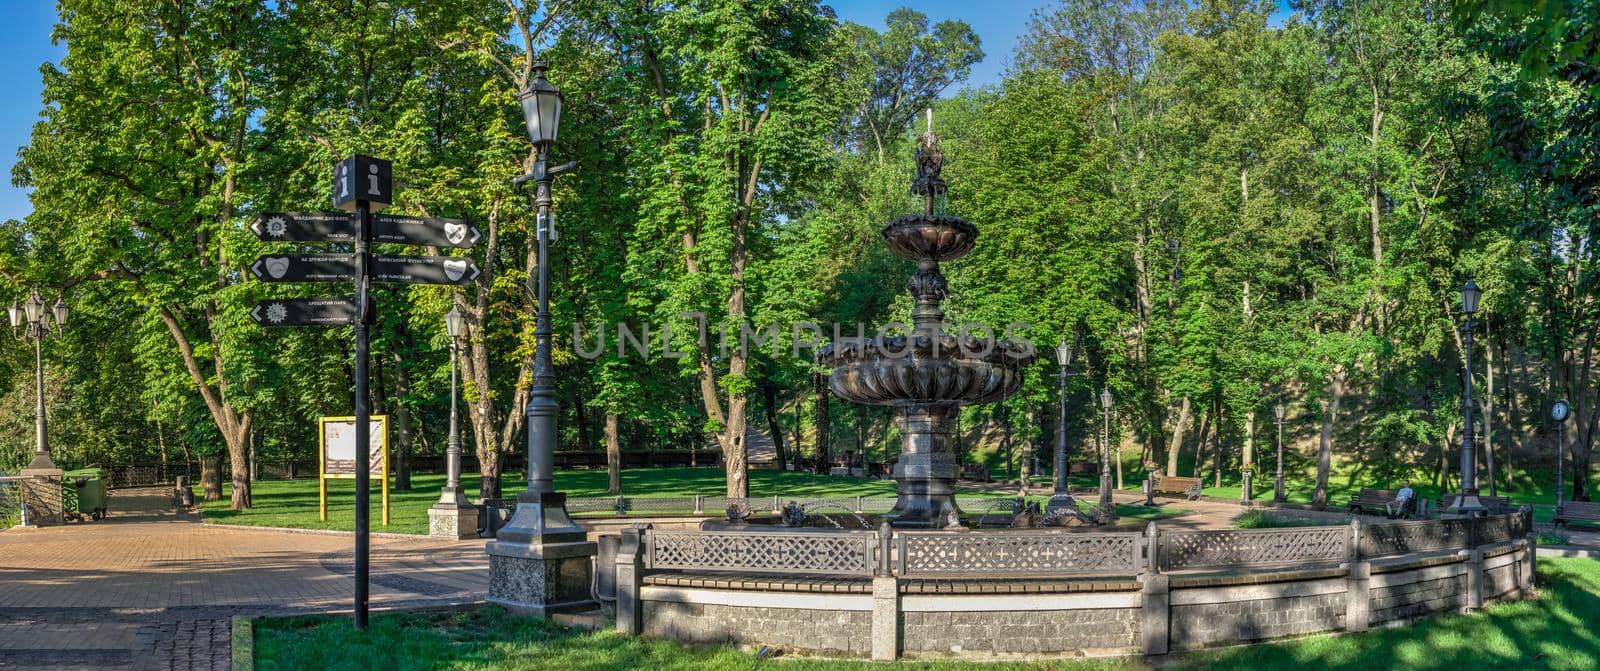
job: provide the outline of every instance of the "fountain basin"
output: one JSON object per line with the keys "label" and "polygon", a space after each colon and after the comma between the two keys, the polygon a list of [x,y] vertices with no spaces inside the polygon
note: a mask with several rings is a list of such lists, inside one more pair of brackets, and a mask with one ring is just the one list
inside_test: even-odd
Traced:
{"label": "fountain basin", "polygon": [[880,231],[888,246],[898,257],[916,260],[948,261],[962,257],[973,248],[978,234],[977,227],[964,219],[955,216],[932,214],[914,214],[901,217],[892,221]]}
{"label": "fountain basin", "polygon": [[1003,340],[918,335],[913,337],[897,336],[858,340],[846,340],[823,348],[818,352],[817,363],[831,368],[830,386],[835,395],[845,400],[863,404],[901,406],[932,403],[979,404],[1000,401],[1016,393],[1022,384],[1021,369],[1035,359],[1030,346]]}

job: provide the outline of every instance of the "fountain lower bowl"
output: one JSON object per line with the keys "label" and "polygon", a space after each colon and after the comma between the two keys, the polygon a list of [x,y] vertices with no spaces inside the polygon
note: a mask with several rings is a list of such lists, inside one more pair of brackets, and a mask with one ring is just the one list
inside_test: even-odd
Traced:
{"label": "fountain lower bowl", "polygon": [[835,395],[847,401],[875,405],[957,404],[966,405],[997,402],[1016,394],[1022,383],[1021,369],[1035,359],[1030,347],[1003,340],[942,336],[893,337],[842,341],[818,351],[817,363],[832,368],[830,386]]}

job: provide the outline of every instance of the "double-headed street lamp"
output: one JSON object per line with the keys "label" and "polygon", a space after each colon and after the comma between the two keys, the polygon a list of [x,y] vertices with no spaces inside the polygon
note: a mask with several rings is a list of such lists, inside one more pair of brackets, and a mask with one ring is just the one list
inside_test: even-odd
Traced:
{"label": "double-headed street lamp", "polygon": [[1480,515],[1487,512],[1478,497],[1476,481],[1476,468],[1473,423],[1473,411],[1472,342],[1475,323],[1474,316],[1479,306],[1482,291],[1470,277],[1461,290],[1462,309],[1465,319],[1462,329],[1463,357],[1463,425],[1460,461],[1461,486],[1459,494],[1445,512],[1455,515]]}
{"label": "double-headed street lamp", "polygon": [[537,302],[533,380],[526,409],[528,432],[528,488],[517,496],[516,514],[487,546],[491,567],[490,600],[518,611],[542,615],[563,610],[586,610],[593,606],[589,590],[591,559],[596,553],[596,543],[586,540],[587,531],[571,520],[565,507],[565,497],[553,487],[554,453],[557,440],[557,411],[551,355],[552,326],[549,305],[549,246],[554,237],[551,188],[555,176],[573,169],[576,163],[551,166],[549,158],[559,127],[563,102],[561,92],[545,78],[548,65],[538,61],[531,66],[531,78],[519,95],[527,132],[537,152],[532,172],[514,180],[518,184],[533,181],[536,222]]}
{"label": "double-headed street lamp", "polygon": [[1276,457],[1276,472],[1274,486],[1274,503],[1285,503],[1285,494],[1283,472],[1283,426],[1285,422],[1287,408],[1281,399],[1274,406],[1273,410],[1278,430]]}
{"label": "double-headed street lamp", "polygon": [[[46,304],[36,289],[31,289],[29,298],[20,304],[14,300],[9,309],[9,316],[14,335],[21,338],[32,340],[34,344],[36,365],[36,449],[34,457],[25,470],[52,470],[56,468],[51,458],[48,445],[42,353],[42,342],[48,335],[59,333],[68,318],[68,308],[60,296],[52,307],[46,312]],[[26,329],[19,333],[18,329],[26,324]],[[50,324],[52,316],[54,324]]]}
{"label": "double-headed street lamp", "polygon": [[1109,426],[1113,399],[1108,387],[1103,387],[1100,397],[1101,406],[1103,411],[1103,424],[1101,452],[1101,478],[1099,492],[1099,504],[1102,522],[1108,522],[1114,520],[1116,516],[1111,487],[1111,455]]}

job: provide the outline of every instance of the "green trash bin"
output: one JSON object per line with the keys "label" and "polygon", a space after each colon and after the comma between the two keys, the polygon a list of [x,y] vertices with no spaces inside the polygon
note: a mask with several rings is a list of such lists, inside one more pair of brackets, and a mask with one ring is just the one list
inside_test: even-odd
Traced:
{"label": "green trash bin", "polygon": [[85,515],[97,520],[105,516],[107,505],[106,480],[104,472],[97,468],[87,468],[64,472],[63,477],[63,506],[65,514],[76,519],[82,519]]}

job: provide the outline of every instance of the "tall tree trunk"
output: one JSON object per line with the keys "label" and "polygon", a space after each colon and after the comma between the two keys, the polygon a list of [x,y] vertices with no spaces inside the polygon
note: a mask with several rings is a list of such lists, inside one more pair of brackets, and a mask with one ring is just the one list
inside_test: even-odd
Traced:
{"label": "tall tree trunk", "polygon": [[1487,394],[1483,397],[1484,449],[1490,496],[1497,496],[1496,471],[1495,464],[1493,419],[1494,417],[1496,381],[1495,374],[1495,349],[1491,324],[1493,317],[1484,319],[1487,362],[1486,368],[1487,380]]}
{"label": "tall tree trunk", "polygon": [[1167,467],[1165,473],[1171,476],[1178,476],[1179,454],[1190,418],[1192,402],[1189,396],[1185,395],[1180,403],[1179,412],[1169,444],[1167,454]]}
{"label": "tall tree trunk", "polygon": [[[392,413],[395,421],[395,439],[392,452],[394,478],[394,488],[398,491],[409,491],[411,487],[411,458],[414,438],[409,371],[400,354],[396,353],[393,358],[394,380],[394,393]],[[402,339],[409,339],[407,335]]]}
{"label": "tall tree trunk", "polygon": [[1333,446],[1333,434],[1343,398],[1347,391],[1346,384],[1347,370],[1341,366],[1334,373],[1327,387],[1328,398],[1322,401],[1323,407],[1315,488],[1312,503],[1313,507],[1320,509],[1326,508],[1328,497],[1328,484],[1331,467],[1331,457]]}
{"label": "tall tree trunk", "polygon": [[1205,443],[1213,427],[1215,414],[1214,408],[1203,411],[1199,430],[1196,435],[1196,439],[1191,476],[1198,478],[1203,478],[1203,459]]}
{"label": "tall tree trunk", "polygon": [[209,501],[216,501],[221,499],[222,495],[221,478],[222,454],[214,452],[203,456],[201,460],[201,481],[204,500]]}
{"label": "tall tree trunk", "polygon": [[777,465],[779,471],[786,471],[786,455],[782,428],[778,420],[777,407],[776,386],[769,381],[762,382],[766,420],[775,445]]}
{"label": "tall tree trunk", "polygon": [[608,474],[608,494],[622,494],[621,474],[622,464],[622,453],[619,436],[619,416],[615,413],[607,413],[605,416],[604,435]]}
{"label": "tall tree trunk", "polygon": [[817,372],[813,376],[814,406],[816,471],[821,474],[827,474],[831,466],[831,420],[828,376]]}

